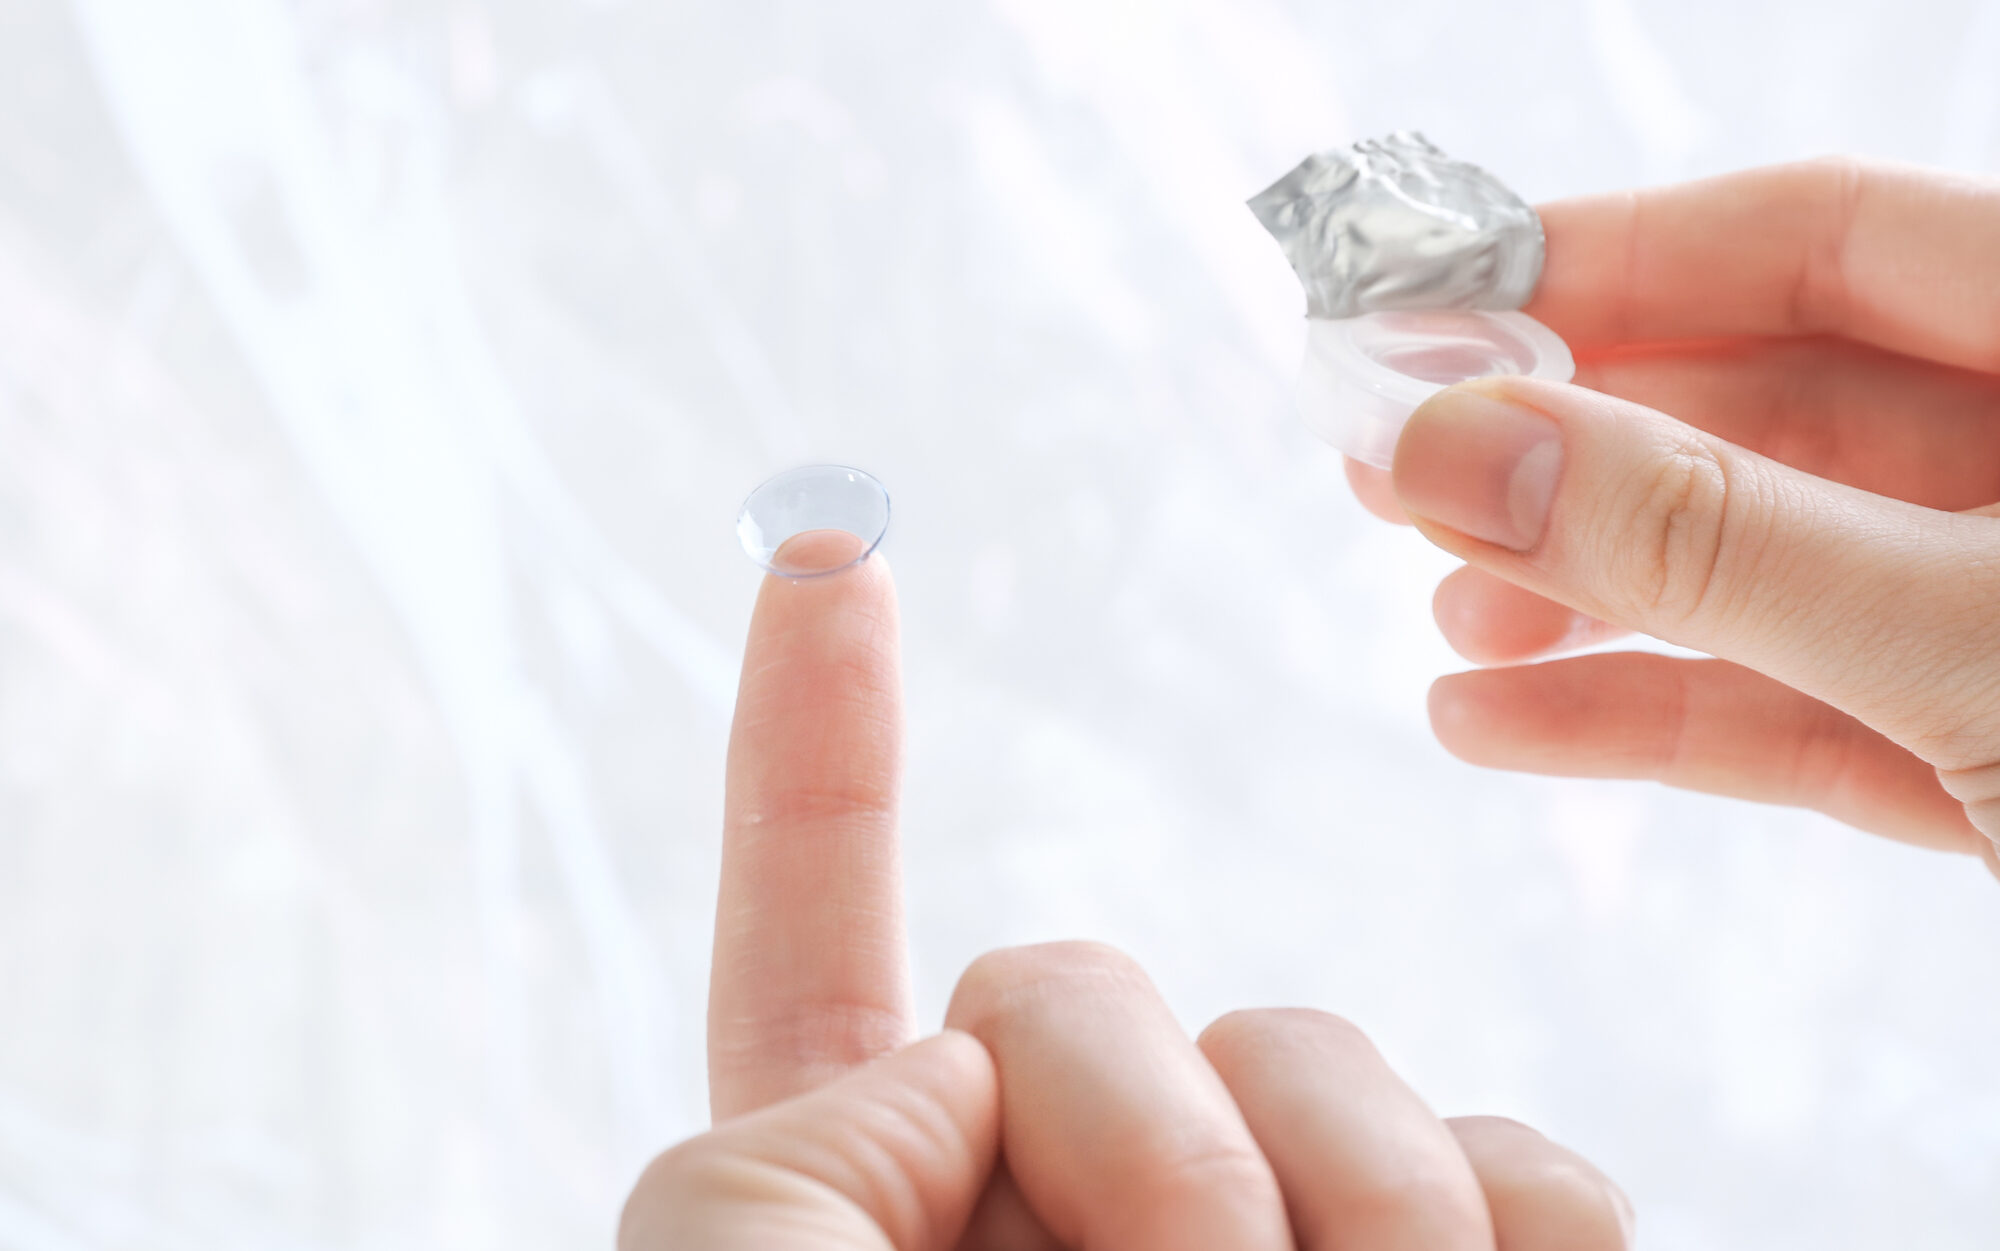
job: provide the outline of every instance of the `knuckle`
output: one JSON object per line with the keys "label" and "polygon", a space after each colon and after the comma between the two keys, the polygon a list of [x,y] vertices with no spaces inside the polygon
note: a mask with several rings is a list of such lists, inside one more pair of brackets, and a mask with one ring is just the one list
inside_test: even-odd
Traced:
{"label": "knuckle", "polygon": [[1715,450],[1699,439],[1686,439],[1653,458],[1622,497],[1624,512],[1606,532],[1622,551],[1623,576],[1616,581],[1630,602],[1622,606],[1636,619],[1658,629],[1670,630],[1702,615],[1713,596],[1733,519],[1732,485],[1729,469]]}
{"label": "knuckle", "polygon": [[1232,1204],[1256,1200],[1268,1195],[1276,1203],[1277,1181],[1264,1157],[1247,1138],[1209,1136],[1193,1142],[1153,1143],[1150,1147],[1122,1153],[1137,1175],[1127,1191],[1148,1208],[1169,1209],[1201,1203],[1206,1196],[1226,1195]]}
{"label": "knuckle", "polygon": [[1976,850],[1982,853],[1989,851],[1993,845],[2000,845],[2000,800],[1990,800],[1966,805],[1968,819],[1987,845],[1974,844]]}
{"label": "knuckle", "polygon": [[786,1005],[782,1010],[763,1015],[733,1019],[731,1028],[718,1032],[711,1062],[720,1072],[760,1072],[775,1064],[788,1068],[825,1068],[837,1072],[896,1050],[908,1042],[909,1026],[899,1005],[814,998]]}
{"label": "knuckle", "polygon": [[714,1171],[718,1159],[709,1135],[700,1135],[685,1140],[656,1154],[642,1171],[633,1191],[634,1201],[643,1198],[656,1201],[672,1197],[682,1191],[690,1179],[699,1179]]}
{"label": "knuckle", "polygon": [[1131,957],[1108,945],[1094,941],[1072,940],[998,949],[977,957],[962,974],[954,992],[949,1017],[977,1023],[991,1017],[1019,997],[1051,983],[1097,981],[1145,983],[1145,974]]}
{"label": "knuckle", "polygon": [[1569,1229],[1572,1244],[1588,1251],[1623,1251],[1632,1244],[1635,1224],[1634,1210],[1623,1190],[1593,1166],[1577,1157],[1550,1161],[1527,1182],[1535,1191],[1531,1201],[1545,1213],[1549,1226]]}
{"label": "knuckle", "polygon": [[966,979],[979,984],[1010,986],[1094,974],[1123,974],[1136,972],[1138,966],[1131,958],[1115,948],[1093,941],[1071,940],[999,949],[982,955],[967,970]]}
{"label": "knuckle", "polygon": [[1543,1135],[1533,1127],[1514,1118],[1488,1114],[1451,1117],[1447,1123],[1459,1138],[1517,1138],[1537,1142],[1545,1140]]}
{"label": "knuckle", "polygon": [[1477,1227],[1488,1219],[1478,1182],[1459,1163],[1455,1169],[1443,1165],[1410,1167],[1394,1171],[1379,1167],[1351,1177],[1341,1199],[1344,1224],[1358,1231]]}
{"label": "knuckle", "polygon": [[1848,243],[1863,187],[1877,176],[1880,168],[1849,155],[1832,155],[1801,162],[1792,172],[1798,178],[1799,214],[1807,232],[1807,240],[1793,285],[1790,312],[1792,325],[1801,333],[1838,333],[1850,316],[1851,299],[1847,274]]}
{"label": "knuckle", "polygon": [[1349,1046],[1361,1046],[1373,1050],[1373,1042],[1361,1027],[1348,1019],[1333,1013],[1312,1009],[1284,1009],[1284,1015],[1288,1024]]}
{"label": "knuckle", "polygon": [[786,784],[781,792],[765,797],[763,805],[746,813],[738,819],[745,826],[771,826],[781,833],[804,827],[827,830],[870,828],[891,820],[896,804],[896,779],[879,771],[858,770],[835,776],[799,778]]}
{"label": "knuckle", "polygon": [[1365,1032],[1343,1017],[1316,1009],[1288,1007],[1234,1010],[1216,1019],[1199,1035],[1198,1046],[1213,1059],[1226,1064],[1239,1060],[1250,1060],[1271,1049],[1292,1044],[1309,1044],[1317,1050],[1348,1050],[1373,1047]]}
{"label": "knuckle", "polygon": [[1969,562],[1939,563],[1925,571],[1933,587],[1945,587],[1943,597],[1909,597],[1899,604],[1882,604],[1883,619],[1921,622],[1919,631],[1890,624],[1879,637],[1905,655],[1906,690],[1930,696],[1902,700],[1904,720],[1891,728],[1892,735],[1937,769],[1947,791],[1967,804],[2000,799],[2000,668],[1990,641],[1993,606],[2000,605],[2000,548],[1986,548]]}
{"label": "knuckle", "polygon": [[1635,1212],[1625,1192],[1600,1169],[1579,1154],[1552,1141],[1531,1126],[1502,1116],[1453,1117],[1448,1123],[1480,1175],[1481,1184],[1496,1215],[1505,1212],[1526,1227],[1563,1231],[1562,1245],[1582,1251],[1623,1251],[1634,1243]]}
{"label": "knuckle", "polygon": [[1961,769],[1938,769],[1939,780],[1945,792],[1963,805],[1968,819],[1976,831],[1989,840],[2000,840],[2000,760],[1992,763]]}
{"label": "knuckle", "polygon": [[1824,153],[1802,160],[1799,164],[1816,175],[1827,178],[1843,177],[1864,171],[1872,166],[1873,162],[1866,158],[1851,153]]}
{"label": "knuckle", "polygon": [[1855,194],[1860,184],[1882,172],[1881,163],[1848,153],[1826,153],[1797,162],[1797,173],[1802,181],[1804,194],[1822,206],[1822,216],[1837,215]]}
{"label": "knuckle", "polygon": [[1233,1056],[1247,1050],[1253,1050],[1261,1040],[1277,1030],[1280,1023],[1278,1019],[1284,1010],[1276,1009],[1237,1009],[1226,1013],[1209,1024],[1198,1037],[1197,1044],[1206,1053],[1212,1056],[1220,1055]]}
{"label": "knuckle", "polygon": [[727,1162],[710,1148],[708,1135],[688,1140],[659,1154],[645,1167],[620,1213],[616,1243],[618,1251],[639,1251],[643,1248],[666,1245],[666,1237],[687,1213],[689,1196],[712,1191],[729,1180]]}
{"label": "knuckle", "polygon": [[906,1235],[894,1245],[918,1245],[906,1232],[921,1226],[907,1184],[885,1170],[883,1153],[868,1146],[858,1128],[848,1131],[855,1143],[827,1143],[823,1152],[794,1151],[801,1164],[791,1164],[726,1126],[688,1140],[656,1156],[643,1171],[620,1213],[615,1244],[619,1251],[647,1251],[667,1247],[735,1245],[746,1229],[768,1226],[814,1230],[829,1245],[860,1245],[855,1238],[886,1231]]}

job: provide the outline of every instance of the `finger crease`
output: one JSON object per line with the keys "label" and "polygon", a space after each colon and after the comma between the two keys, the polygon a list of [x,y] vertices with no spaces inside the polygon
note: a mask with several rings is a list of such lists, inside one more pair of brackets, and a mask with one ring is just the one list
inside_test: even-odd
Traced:
{"label": "finger crease", "polygon": [[1669,687],[1668,704],[1659,722],[1663,727],[1667,747],[1653,780],[1671,783],[1688,774],[1691,743],[1690,727],[1691,687],[1685,667],[1676,666],[1672,669],[1673,679]]}
{"label": "finger crease", "polygon": [[1816,194],[1833,196],[1832,214],[1814,214],[1820,224],[1812,245],[1803,251],[1790,300],[1790,314],[1794,327],[1805,333],[1837,333],[1843,330],[1849,318],[1851,284],[1848,278],[1849,253],[1863,185],[1861,166],[1850,158],[1831,162],[1832,188],[1816,188]]}

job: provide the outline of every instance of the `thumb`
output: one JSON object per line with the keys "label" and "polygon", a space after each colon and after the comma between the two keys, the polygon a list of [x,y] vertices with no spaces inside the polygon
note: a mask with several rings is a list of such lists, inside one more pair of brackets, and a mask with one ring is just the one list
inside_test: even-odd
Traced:
{"label": "thumb", "polygon": [[830,1084],[719,1126],[660,1155],[646,1168],[625,1207],[617,1240],[620,1251],[949,1251],[958,1241],[995,1165],[999,1130],[997,1074],[989,1054],[971,1035],[949,1031],[843,1075]]}
{"label": "thumb", "polygon": [[1494,379],[1447,389],[1413,414],[1397,446],[1393,475],[1399,500],[1431,541],[1495,574],[1597,618],[1750,666],[1841,709],[1918,754],[1946,775],[1984,775],[2000,755],[2000,519],[1938,512],[1813,478],[1638,405],[1579,388],[1522,379]]}

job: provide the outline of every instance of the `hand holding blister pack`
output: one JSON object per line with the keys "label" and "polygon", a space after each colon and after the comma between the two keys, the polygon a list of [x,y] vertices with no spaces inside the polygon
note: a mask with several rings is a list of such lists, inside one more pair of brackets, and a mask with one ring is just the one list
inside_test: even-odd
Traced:
{"label": "hand holding blister pack", "polygon": [[1295,396],[1304,422],[1315,434],[1356,460],[1387,469],[1404,423],[1419,404],[1450,385],[1483,377],[1522,375],[1568,382],[1575,366],[1567,345],[1552,330],[1517,310],[1530,299],[1541,274],[1545,248],[1542,226],[1532,207],[1481,168],[1449,157],[1412,131],[1309,158],[1248,203],[1280,245],[1308,294],[1308,334]]}

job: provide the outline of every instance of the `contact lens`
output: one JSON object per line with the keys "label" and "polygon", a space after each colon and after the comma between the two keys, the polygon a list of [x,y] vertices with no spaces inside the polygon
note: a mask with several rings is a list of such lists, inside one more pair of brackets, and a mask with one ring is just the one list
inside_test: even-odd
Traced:
{"label": "contact lens", "polygon": [[813,465],[794,469],[773,477],[750,493],[737,517],[737,533],[742,546],[753,561],[771,573],[790,578],[810,578],[834,573],[867,559],[885,535],[890,515],[890,497],[880,481],[863,471],[840,465]]}

